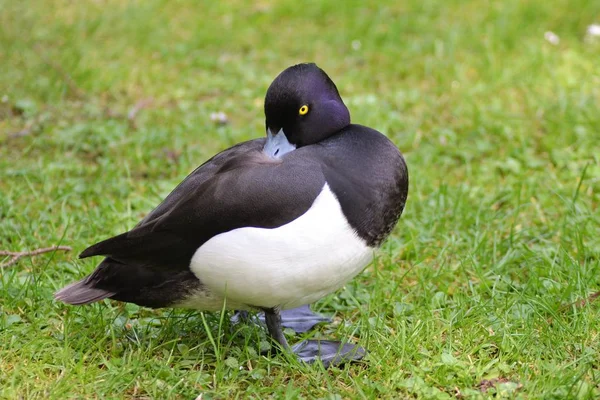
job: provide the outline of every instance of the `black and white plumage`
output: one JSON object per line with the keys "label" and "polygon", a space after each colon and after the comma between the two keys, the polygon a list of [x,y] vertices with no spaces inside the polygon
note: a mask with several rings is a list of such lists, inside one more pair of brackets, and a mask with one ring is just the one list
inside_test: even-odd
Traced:
{"label": "black and white plumage", "polygon": [[[264,310],[270,335],[283,346],[288,347],[281,332],[279,311],[311,303],[336,290],[355,276],[371,261],[373,251],[390,233],[402,213],[408,193],[408,171],[401,153],[384,135],[367,127],[351,124],[349,113],[331,79],[314,64],[300,64],[286,69],[276,78],[267,91],[265,107],[267,137],[238,144],[216,155],[196,169],[132,230],[93,245],[82,252],[80,257],[101,256],[105,257],[92,274],[56,292],[56,298],[68,304],[86,304],[108,298],[150,307],[185,307],[209,311],[222,310],[225,299],[228,309]],[[331,359],[330,354],[309,344],[301,354]]]}

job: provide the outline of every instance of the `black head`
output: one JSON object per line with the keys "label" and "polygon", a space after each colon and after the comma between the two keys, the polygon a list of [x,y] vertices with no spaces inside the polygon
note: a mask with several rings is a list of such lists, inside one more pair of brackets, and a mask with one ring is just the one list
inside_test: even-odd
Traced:
{"label": "black head", "polygon": [[266,128],[274,135],[282,129],[289,143],[297,147],[316,143],[334,134],[350,124],[350,113],[343,102],[335,85],[325,72],[315,64],[305,63],[296,65],[288,68],[278,75],[267,90],[265,101]]}

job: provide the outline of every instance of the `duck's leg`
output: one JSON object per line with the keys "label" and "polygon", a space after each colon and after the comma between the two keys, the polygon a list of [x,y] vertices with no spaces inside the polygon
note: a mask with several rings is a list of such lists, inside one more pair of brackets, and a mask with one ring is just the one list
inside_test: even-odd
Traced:
{"label": "duck's leg", "polygon": [[[281,323],[284,328],[291,328],[297,333],[304,333],[310,330],[316,325],[320,323],[329,323],[333,321],[329,318],[315,313],[310,309],[309,305],[305,305],[292,309],[280,311],[281,319]],[[247,311],[242,310],[237,312],[230,318],[233,323],[252,321],[252,318]],[[265,317],[263,313],[259,313],[258,318],[261,322],[265,323]]]}
{"label": "duck's leg", "polygon": [[366,353],[362,347],[336,341],[322,340],[307,340],[290,347],[283,334],[282,327],[282,321],[280,311],[276,309],[264,309],[265,319],[268,331],[271,337],[284,349],[293,351],[299,359],[310,364],[319,358],[325,367],[332,365],[338,365],[362,359]]}
{"label": "duck's leg", "polygon": [[280,345],[282,349],[289,350],[290,347],[283,333],[282,326],[281,315],[279,310],[275,308],[270,309],[264,309],[265,321],[270,336],[274,340]]}

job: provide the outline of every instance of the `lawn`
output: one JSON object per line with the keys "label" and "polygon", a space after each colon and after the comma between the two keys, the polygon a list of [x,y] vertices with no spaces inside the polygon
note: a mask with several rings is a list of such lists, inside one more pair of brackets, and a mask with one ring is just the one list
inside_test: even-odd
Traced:
{"label": "lawn", "polygon": [[[307,2],[126,1],[0,0],[0,250],[17,252],[58,245],[73,248],[24,258],[0,271],[0,397],[8,399],[127,398],[145,399],[278,398],[528,398],[598,398],[600,394],[600,302],[593,302],[600,285],[600,40],[586,40],[586,27],[600,21],[600,2],[588,0],[507,0],[502,2],[443,0]],[[284,355],[269,358],[259,355],[267,343],[263,329],[250,325],[231,325],[227,316],[176,310],[151,310],[107,301],[87,307],[68,307],[53,300],[53,291],[91,271],[99,259],[78,260],[77,254],[90,244],[132,227],[187,174],[213,154],[240,141],[264,135],[263,96],[270,82],[285,67],[301,61],[316,61],[337,84],[355,122],[380,130],[395,142],[407,158],[411,179],[409,198],[400,223],[371,266],[346,287],[314,304],[314,310],[334,317],[334,324],[319,327],[310,337],[349,338],[370,350],[365,362],[327,370],[319,365],[303,365]],[[556,33],[560,42],[544,39],[547,30]]]}

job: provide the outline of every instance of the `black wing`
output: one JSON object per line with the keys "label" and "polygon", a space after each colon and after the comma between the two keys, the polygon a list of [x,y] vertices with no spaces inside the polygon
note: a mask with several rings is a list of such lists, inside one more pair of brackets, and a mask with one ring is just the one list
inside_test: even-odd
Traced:
{"label": "black wing", "polygon": [[170,195],[132,230],[89,247],[81,254],[82,258],[97,255],[104,255],[121,262],[173,270],[187,269],[191,257],[198,248],[213,236],[241,227],[251,227],[273,228],[288,223],[303,214],[312,204],[325,182],[320,165],[302,157],[287,157],[283,160],[272,160],[261,152],[263,140],[247,142],[222,152],[190,174]]}

